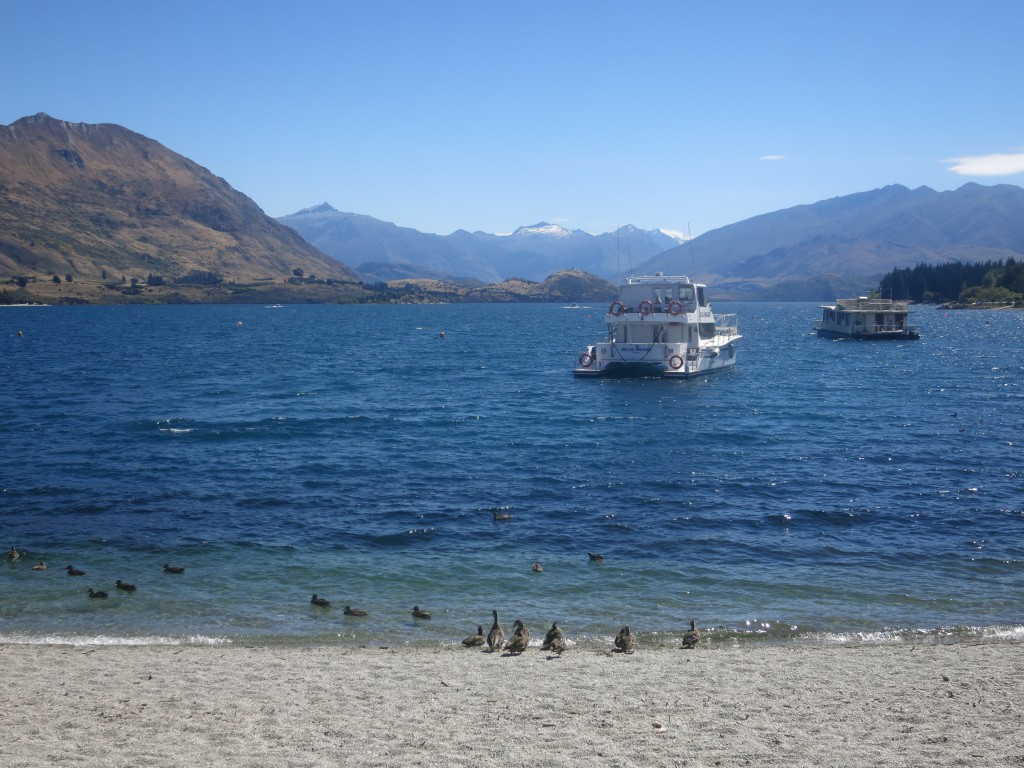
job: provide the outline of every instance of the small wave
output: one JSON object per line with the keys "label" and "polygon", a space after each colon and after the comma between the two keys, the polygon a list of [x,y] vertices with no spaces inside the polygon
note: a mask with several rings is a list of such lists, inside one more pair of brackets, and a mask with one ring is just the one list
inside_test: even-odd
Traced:
{"label": "small wave", "polygon": [[155,645],[170,646],[188,645],[217,646],[231,644],[231,640],[227,638],[201,635],[192,635],[184,637],[160,636],[124,636],[102,635],[68,635],[52,634],[40,635],[0,634],[0,644],[35,645],[107,646],[151,646]]}

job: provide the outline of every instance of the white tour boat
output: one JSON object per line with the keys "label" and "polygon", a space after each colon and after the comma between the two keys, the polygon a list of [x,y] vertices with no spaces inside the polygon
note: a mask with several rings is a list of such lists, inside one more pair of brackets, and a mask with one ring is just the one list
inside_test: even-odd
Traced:
{"label": "white tour boat", "polygon": [[834,305],[821,305],[822,318],[814,323],[818,336],[834,338],[875,339],[920,339],[917,328],[907,323],[909,311],[908,302],[874,298],[859,297],[850,299],[837,299]]}
{"label": "white tour boat", "polygon": [[619,298],[610,304],[605,320],[608,330],[608,339],[589,346],[579,357],[574,373],[578,376],[651,376],[685,378],[732,366],[736,359],[735,343],[741,339],[734,314],[715,317],[710,306],[705,285],[693,282],[685,276],[665,276],[659,273],[653,276],[632,276],[619,289]]}

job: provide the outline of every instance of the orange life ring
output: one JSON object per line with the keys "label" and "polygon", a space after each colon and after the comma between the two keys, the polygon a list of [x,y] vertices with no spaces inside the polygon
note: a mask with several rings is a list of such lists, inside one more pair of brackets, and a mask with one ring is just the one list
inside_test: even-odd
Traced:
{"label": "orange life ring", "polygon": [[617,300],[612,303],[609,308],[609,313],[614,316],[618,316],[622,315],[625,311],[625,306],[622,302]]}
{"label": "orange life ring", "polygon": [[677,316],[683,312],[683,306],[681,302],[677,300],[672,300],[668,305],[667,310],[670,315]]}
{"label": "orange life ring", "polygon": [[684,362],[683,358],[676,354],[675,354],[670,357],[669,362],[670,367],[674,370],[679,370],[683,366]]}
{"label": "orange life ring", "polygon": [[645,316],[651,314],[653,310],[653,306],[652,302],[646,300],[640,303],[639,308],[640,314]]}
{"label": "orange life ring", "polygon": [[586,368],[590,367],[593,364],[594,360],[593,356],[588,353],[582,353],[579,358],[579,363],[581,367]]}

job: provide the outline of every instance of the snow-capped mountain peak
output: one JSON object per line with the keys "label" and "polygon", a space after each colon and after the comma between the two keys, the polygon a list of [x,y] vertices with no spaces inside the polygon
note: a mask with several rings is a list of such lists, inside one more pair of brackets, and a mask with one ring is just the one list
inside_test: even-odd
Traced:
{"label": "snow-capped mountain peak", "polygon": [[516,229],[512,234],[513,237],[535,237],[558,238],[564,238],[572,236],[573,232],[558,225],[545,222],[540,222],[531,226],[522,226]]}

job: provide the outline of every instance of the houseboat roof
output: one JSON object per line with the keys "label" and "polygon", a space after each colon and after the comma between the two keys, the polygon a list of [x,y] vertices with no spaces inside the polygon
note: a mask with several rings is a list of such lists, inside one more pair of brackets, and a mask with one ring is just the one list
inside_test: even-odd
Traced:
{"label": "houseboat roof", "polygon": [[862,297],[837,299],[834,304],[822,305],[818,308],[825,309],[832,309],[851,312],[886,312],[899,311],[904,312],[909,310],[909,302],[886,299]]}

